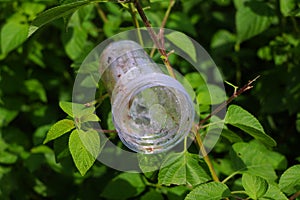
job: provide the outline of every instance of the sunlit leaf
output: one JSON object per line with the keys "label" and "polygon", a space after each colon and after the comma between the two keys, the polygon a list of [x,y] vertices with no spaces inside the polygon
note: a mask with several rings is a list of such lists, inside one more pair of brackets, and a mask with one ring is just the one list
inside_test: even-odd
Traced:
{"label": "sunlit leaf", "polygon": [[206,105],[211,105],[219,104],[225,101],[225,99],[226,95],[224,90],[218,86],[216,85],[208,84],[206,85],[202,85],[198,87],[197,94],[197,101],[199,104]]}
{"label": "sunlit leaf", "polygon": [[54,20],[71,14],[77,10],[81,7],[90,3],[90,1],[77,1],[79,2],[75,2],[67,4],[66,4],[49,9],[37,16],[38,17],[34,20],[29,28],[29,32],[27,37],[29,37],[38,29],[44,25]]}
{"label": "sunlit leaf", "polygon": [[242,108],[236,105],[231,105],[228,109],[225,119],[225,123],[228,124],[232,125],[240,129],[249,134],[266,145],[272,147],[276,145],[276,144],[275,140],[274,140],[264,132],[264,130],[262,126],[256,118],[251,114]]}
{"label": "sunlit leaf", "polygon": [[219,200],[230,196],[230,192],[229,188],[225,184],[218,182],[210,182],[208,183],[202,184],[198,186],[194,189],[186,196],[185,200],[206,199],[204,200]]}
{"label": "sunlit leaf", "polygon": [[23,43],[26,40],[28,31],[28,26],[27,24],[23,24],[16,22],[12,21],[5,24],[4,25],[1,30],[1,49],[3,54],[6,54],[13,50]]}
{"label": "sunlit leaf", "polygon": [[300,191],[300,165],[294,165],[285,171],[280,178],[279,182],[279,186],[283,192],[287,193],[289,195],[297,192]]}
{"label": "sunlit leaf", "polygon": [[88,170],[92,167],[97,158],[97,156],[100,151],[100,137],[99,137],[97,132],[86,132],[75,130],[73,130],[70,136],[69,141],[69,149],[76,167],[79,171],[82,176],[84,176]]}
{"label": "sunlit leaf", "polygon": [[158,177],[158,183],[165,185],[172,185],[170,184],[181,185],[186,184],[193,185],[197,185],[201,183],[209,181],[211,178],[208,173],[207,167],[204,162],[204,161],[200,159],[198,155],[185,152],[180,153],[175,153],[168,155],[163,163],[162,167],[159,172]]}
{"label": "sunlit leaf", "polygon": [[4,151],[0,152],[0,164],[12,164],[16,162],[18,157],[14,154]]}
{"label": "sunlit leaf", "polygon": [[70,102],[60,101],[59,104],[60,108],[67,114],[71,117],[74,118],[74,117],[79,118],[80,118],[86,115],[90,115],[94,113],[95,109],[94,105],[89,107],[83,104],[74,103]]}
{"label": "sunlit leaf", "polygon": [[196,49],[193,43],[190,38],[186,35],[182,33],[178,32],[172,32],[168,34],[167,33],[166,38],[169,40],[175,45],[180,48],[184,52],[195,62],[197,62],[197,56]]}
{"label": "sunlit leaf", "polygon": [[232,146],[231,159],[232,165],[235,170],[243,172],[245,171],[253,175],[259,176],[269,181],[273,181],[277,179],[277,176],[274,170],[279,168],[281,162],[286,162],[284,157],[280,157],[276,160],[273,159],[272,151],[268,150],[265,146],[254,140],[249,143],[242,142],[236,143]]}
{"label": "sunlit leaf", "polygon": [[253,199],[257,199],[261,197],[266,193],[268,188],[268,184],[266,180],[258,176],[253,175],[246,173],[244,173],[242,177],[242,184],[247,194]]}
{"label": "sunlit leaf", "polygon": [[47,134],[45,141],[44,139],[44,144],[59,137],[75,128],[74,120],[64,119],[57,122],[52,126]]}
{"label": "sunlit leaf", "polygon": [[281,13],[285,16],[291,16],[292,12],[296,7],[296,2],[297,4],[296,0],[280,0],[280,9]]}
{"label": "sunlit leaf", "polygon": [[273,199],[280,200],[288,200],[288,199],[283,193],[280,189],[277,184],[273,183],[269,183],[269,186],[267,191],[263,197],[259,198],[259,200],[269,200]]}
{"label": "sunlit leaf", "polygon": [[124,0],[126,1],[110,0],[81,0],[83,1],[78,1],[57,6],[47,10],[39,15],[37,17],[32,23],[29,28],[29,31],[27,37],[29,37],[37,30],[41,27],[50,22],[59,18],[61,18],[69,15],[73,13],[80,8],[86,5],[88,5],[92,3],[107,2],[120,2],[125,3],[131,1]]}

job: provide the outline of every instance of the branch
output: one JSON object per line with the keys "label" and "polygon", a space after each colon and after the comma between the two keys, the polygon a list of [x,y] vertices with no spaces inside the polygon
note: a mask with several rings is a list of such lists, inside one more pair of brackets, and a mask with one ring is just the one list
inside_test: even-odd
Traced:
{"label": "branch", "polygon": [[140,0],[134,0],[134,4],[140,16],[146,27],[149,34],[155,45],[160,53],[164,63],[170,75],[174,78],[175,78],[175,75],[172,69],[172,67],[168,59],[168,55],[165,50],[164,46],[160,41],[159,37],[152,28],[151,24],[147,17],[146,16],[142,7],[139,1]]}
{"label": "branch", "polygon": [[300,196],[300,191],[297,192],[289,198],[289,200],[293,200],[298,199],[296,198]]}
{"label": "branch", "polygon": [[198,125],[197,124],[198,131],[201,126],[202,125],[206,122],[214,115],[221,111],[224,108],[236,98],[243,93],[248,90],[252,89],[253,88],[252,84],[261,76],[257,76],[257,77],[252,80],[251,80],[241,88],[234,92],[230,98],[219,106],[210,114],[207,117],[200,121]]}
{"label": "branch", "polygon": [[109,133],[114,134],[118,132],[115,130],[109,130],[97,129],[93,129],[102,133],[106,133],[111,134]]}

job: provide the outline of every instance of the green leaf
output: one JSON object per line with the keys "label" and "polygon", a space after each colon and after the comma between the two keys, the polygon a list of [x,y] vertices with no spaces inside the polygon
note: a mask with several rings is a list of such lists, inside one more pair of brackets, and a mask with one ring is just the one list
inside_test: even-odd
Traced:
{"label": "green leaf", "polygon": [[80,118],[86,115],[90,115],[94,113],[95,109],[95,107],[93,106],[89,107],[83,104],[74,103],[70,102],[60,101],[59,104],[60,108],[69,116],[73,118],[76,117],[76,118]]}
{"label": "green leaf", "polygon": [[287,200],[289,199],[285,196],[276,183],[269,183],[269,185],[268,189],[266,193],[263,197],[259,198],[259,200]]}
{"label": "green leaf", "polygon": [[[145,190],[145,185],[142,179],[140,174],[134,173],[122,173],[116,177],[109,182],[106,186],[101,194],[101,196],[106,198],[109,199],[123,200],[128,199],[133,199],[131,198],[137,196],[140,194]],[[117,192],[116,190],[117,187]]]}
{"label": "green leaf", "polygon": [[37,29],[50,22],[54,20],[71,14],[77,10],[81,7],[90,3],[92,1],[79,1],[67,4],[66,4],[49,9],[37,16],[29,28],[29,32],[27,37],[30,37]]}
{"label": "green leaf", "polygon": [[190,38],[186,35],[182,33],[178,32],[173,32],[168,34],[167,33],[166,38],[169,40],[175,45],[181,49],[184,52],[188,55],[189,55],[191,59],[195,62],[197,62],[197,56],[196,49],[193,43]]}
{"label": "green leaf", "polygon": [[[72,16],[68,25],[74,28],[70,29],[67,35],[68,36],[69,36],[68,40],[64,46],[67,54],[72,60],[75,60],[80,57],[83,53],[87,44],[87,42],[88,32],[82,27],[82,23],[79,14],[79,12],[75,12]],[[85,8],[86,7],[84,7],[79,10],[79,11]]]}
{"label": "green leaf", "polygon": [[3,26],[1,30],[1,49],[3,54],[6,54],[13,50],[23,43],[26,40],[28,32],[28,25],[26,24],[22,24],[12,21],[10,21]]}
{"label": "green leaf", "polygon": [[253,199],[257,199],[261,197],[266,193],[268,188],[268,184],[266,180],[258,176],[253,175],[246,173],[244,173],[242,177],[242,184],[246,192],[249,196],[249,197]]}
{"label": "green leaf", "polygon": [[146,194],[142,196],[140,200],[164,200],[164,197],[158,192],[154,190],[150,190],[152,191],[146,193]]}
{"label": "green leaf", "polygon": [[186,196],[190,191],[191,190],[186,187],[187,186],[182,185],[180,186],[176,186],[168,187],[167,190],[167,199],[174,200],[181,200],[185,198]]}
{"label": "green leaf", "polygon": [[70,102],[60,101],[59,104],[60,108],[69,116],[73,118],[74,118],[74,116],[72,110],[72,102]]}
{"label": "green leaf", "polygon": [[232,163],[231,163],[235,171],[241,171],[241,172],[245,171],[253,175],[259,176],[269,181],[273,181],[277,179],[277,175],[276,175],[275,171],[280,163],[286,161],[281,159],[281,158],[275,162],[272,154],[270,153],[273,151],[268,150],[265,146],[258,142],[254,140],[249,143],[242,142],[236,143],[232,146],[232,151],[230,152]]}
{"label": "green leaf", "polygon": [[2,127],[6,126],[13,120],[17,117],[18,113],[18,111],[13,110],[9,110],[5,108],[1,107],[0,108],[0,127]]}
{"label": "green leaf", "polygon": [[208,173],[207,167],[204,162],[200,159],[198,155],[187,152],[183,152],[181,153],[175,153],[168,155],[162,165],[163,166],[160,170],[158,176],[158,180],[159,184],[167,185],[168,186],[172,184],[177,185],[183,185],[188,184],[193,186],[212,180]]}
{"label": "green leaf", "polygon": [[290,195],[299,191],[300,191],[300,165],[298,164],[299,165],[295,165],[289,168],[284,172],[280,178],[279,182],[279,186],[282,191],[289,195]]}
{"label": "green leaf", "polygon": [[78,130],[78,133],[82,143],[85,147],[85,148],[90,154],[96,158],[97,158],[99,154],[101,149],[100,146],[100,138],[99,133],[95,130],[91,129],[86,131],[80,130]]}
{"label": "green leaf", "polygon": [[186,196],[185,200],[205,199],[206,200],[219,200],[230,196],[230,191],[228,187],[224,184],[220,182],[211,182],[203,184],[202,184],[198,186],[194,189]]}
{"label": "green leaf", "polygon": [[267,3],[258,1],[248,1],[244,3],[244,6],[239,6],[236,15],[236,20],[237,38],[239,43],[240,43],[253,37],[259,34],[268,29],[272,22],[272,18],[274,15],[274,11],[269,7]]}
{"label": "green leaf", "polygon": [[146,177],[150,178],[151,177],[156,174],[156,170],[158,170],[161,166],[163,160],[165,156],[164,154],[138,154],[137,157],[138,155],[139,166],[142,171]]}
{"label": "green leaf", "polygon": [[[212,39],[211,46],[211,48],[216,49],[225,46],[225,45],[234,44],[236,40],[236,36],[230,32],[226,30],[218,30],[214,35]],[[228,50],[230,49],[225,49]]]}
{"label": "green leaf", "polygon": [[239,135],[234,132],[230,130],[226,127],[222,130],[221,136],[229,140],[231,143],[242,142],[243,140]]}
{"label": "green leaf", "polygon": [[280,10],[283,15],[283,16],[288,17],[286,16],[291,16],[292,12],[296,7],[296,0],[280,0]]}
{"label": "green leaf", "polygon": [[88,114],[83,116],[82,116],[80,120],[81,123],[88,122],[95,122],[100,121],[100,118],[95,114]]}
{"label": "green leaf", "polygon": [[219,104],[225,101],[225,97],[226,97],[225,91],[221,88],[215,85],[209,84],[205,85],[200,85],[202,86],[198,87],[197,93],[197,102],[200,104],[204,105]]}
{"label": "green leaf", "polygon": [[73,30],[73,34],[71,38],[65,46],[65,49],[67,54],[72,60],[76,60],[77,58],[81,56],[85,49],[84,47],[86,46],[87,42],[87,37],[88,35],[86,31],[79,27],[75,27]]}
{"label": "green leaf", "polygon": [[46,143],[59,137],[75,128],[74,120],[64,119],[55,123],[50,129],[47,134],[46,138],[43,143],[45,144]]}
{"label": "green leaf", "polygon": [[71,157],[70,154],[70,152],[68,146],[69,137],[68,135],[64,135],[54,140],[54,142],[53,147],[55,155],[55,159],[57,163],[61,162],[64,158],[69,157],[67,158]]}
{"label": "green leaf", "polygon": [[[29,37],[36,31],[41,27],[50,22],[59,18],[61,18],[69,15],[73,13],[83,6],[91,4],[91,3],[106,2],[110,1],[111,2],[118,2],[118,0],[84,0],[82,1],[78,1],[54,7],[50,9],[49,9],[37,16],[30,26],[29,31],[27,37]],[[124,3],[128,1],[123,2]]]}
{"label": "green leaf", "polygon": [[0,152],[0,164],[14,164],[16,162],[18,157],[14,154],[4,151]]}
{"label": "green leaf", "polygon": [[42,84],[36,79],[29,79],[31,80],[26,80],[25,83],[24,83],[28,93],[32,94],[33,98],[35,96],[43,102],[47,102],[47,98],[45,90]]}
{"label": "green leaf", "polygon": [[249,134],[266,145],[271,147],[276,146],[276,143],[274,139],[273,139],[265,133],[263,128],[257,119],[251,114],[242,108],[236,105],[231,105],[228,109],[228,110],[225,117],[225,123],[236,127],[239,128],[245,132]]}
{"label": "green leaf", "polygon": [[70,136],[69,141],[69,149],[76,167],[79,171],[82,176],[84,176],[88,170],[92,167],[93,163],[96,161],[97,157],[100,152],[100,138],[97,132],[93,130],[85,132],[81,131],[73,130],[73,131]]}
{"label": "green leaf", "polygon": [[206,78],[202,75],[201,75],[197,72],[191,72],[193,73],[189,73],[184,76],[184,77],[191,86],[191,87],[195,89],[202,85],[206,84]]}

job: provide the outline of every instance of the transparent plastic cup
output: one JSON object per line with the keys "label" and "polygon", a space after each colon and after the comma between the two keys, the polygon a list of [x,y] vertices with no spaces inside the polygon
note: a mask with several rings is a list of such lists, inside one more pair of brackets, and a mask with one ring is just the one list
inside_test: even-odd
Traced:
{"label": "transparent plastic cup", "polygon": [[163,73],[159,66],[151,59],[140,45],[135,42],[128,40],[123,40],[111,43],[104,49],[100,57],[100,74],[102,74],[102,80],[109,93],[111,99],[113,122],[121,140],[127,147],[135,152],[149,154],[160,153],[171,149],[184,139],[191,130],[194,119],[194,106],[190,97],[179,81]]}

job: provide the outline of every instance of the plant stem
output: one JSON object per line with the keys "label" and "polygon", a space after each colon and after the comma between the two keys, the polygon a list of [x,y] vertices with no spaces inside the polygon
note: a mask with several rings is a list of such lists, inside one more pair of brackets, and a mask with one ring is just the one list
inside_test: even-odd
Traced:
{"label": "plant stem", "polygon": [[138,20],[136,16],[136,13],[135,8],[133,3],[129,3],[129,10],[132,17],[133,23],[135,27],[136,29],[137,27],[137,34],[139,41],[140,45],[143,46],[144,46],[144,45],[141,33],[139,27],[140,29],[140,26]]}
{"label": "plant stem", "polygon": [[246,191],[232,191],[231,194],[247,194]]}
{"label": "plant stem", "polygon": [[224,120],[220,120],[220,121],[215,122],[204,125],[200,126],[199,129],[201,129],[214,125],[222,123],[224,123]]}
{"label": "plant stem", "polygon": [[197,129],[196,128],[196,132],[194,132],[196,140],[197,143],[200,149],[201,154],[202,153],[204,160],[206,163],[208,167],[214,181],[219,182],[220,182],[220,181],[217,175],[211,162],[209,158],[206,150],[203,144],[200,134],[199,134]]}
{"label": "plant stem", "polygon": [[171,65],[168,59],[168,55],[165,50],[164,45],[162,45],[158,36],[152,28],[152,27],[147,17],[146,16],[140,3],[139,0],[134,0],[134,4],[140,16],[146,27],[148,32],[156,47],[160,53],[162,57],[162,59],[167,69],[169,74],[174,78],[176,78],[175,73],[174,73]]}
{"label": "plant stem", "polygon": [[100,17],[105,24],[106,22],[107,24],[108,20],[105,14],[101,8],[98,3],[96,5],[97,11]]}
{"label": "plant stem", "polygon": [[291,17],[292,22],[294,27],[295,32],[298,33],[300,32],[299,27],[298,29],[297,19],[296,21],[295,17]]}
{"label": "plant stem", "polygon": [[97,129],[93,129],[95,130],[103,133],[115,134],[118,132],[115,130],[109,130]]}
{"label": "plant stem", "polygon": [[236,172],[235,172],[230,175],[221,182],[225,184],[229,179],[230,179],[241,172],[238,171]]}
{"label": "plant stem", "polygon": [[163,29],[165,26],[171,11],[173,6],[175,5],[175,0],[170,0],[170,2],[164,17],[160,28]]}

